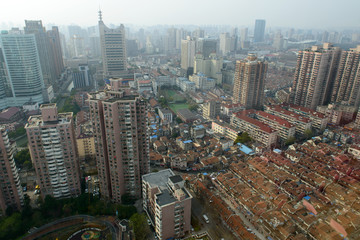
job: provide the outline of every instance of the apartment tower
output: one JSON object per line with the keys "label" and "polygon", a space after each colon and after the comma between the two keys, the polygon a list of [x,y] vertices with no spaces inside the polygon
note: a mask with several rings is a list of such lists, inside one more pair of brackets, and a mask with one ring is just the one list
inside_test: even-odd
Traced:
{"label": "apartment tower", "polygon": [[8,137],[6,128],[1,126],[0,127],[0,162],[2,167],[0,169],[0,205],[3,215],[8,207],[12,207],[14,209],[20,210],[23,203],[23,194],[22,189],[17,170],[14,160],[13,156],[15,149],[15,145],[11,144]]}
{"label": "apartment tower", "polygon": [[111,29],[106,26],[102,20],[102,14],[99,10],[99,30],[101,47],[101,51],[103,63],[103,72],[105,78],[120,77],[123,72],[127,70],[126,61],[126,50],[125,29],[123,23],[119,27],[115,29]]}
{"label": "apartment tower", "polygon": [[186,40],[182,40],[181,43],[181,68],[185,70],[188,70],[188,68],[193,68],[194,66],[194,62],[196,41],[189,36],[188,36]]}
{"label": "apartment tower", "polygon": [[292,92],[290,98],[292,103],[315,110],[317,106],[326,104],[330,101],[331,97],[338,65],[341,52],[340,48],[334,47],[328,43],[324,43],[323,48],[314,45],[311,50],[307,50],[299,51],[297,60],[297,64],[294,76],[294,80],[292,88]]}
{"label": "apartment tower", "polygon": [[141,197],[141,176],[149,172],[150,167],[149,154],[147,103],[137,94],[132,93],[128,88],[121,84],[121,79],[117,80],[111,79],[111,90],[90,94],[89,102],[90,108],[90,115],[93,126],[93,132],[95,140],[96,157],[101,194],[114,202],[121,202],[121,198],[125,193],[136,197]]}
{"label": "apartment tower", "polygon": [[259,60],[254,54],[250,54],[246,59],[236,61],[236,67],[235,71],[234,82],[233,99],[234,103],[239,103],[243,105],[247,109],[253,109],[251,108],[259,109],[262,107],[264,99],[264,94],[265,78],[267,70],[268,65],[266,62]]}
{"label": "apartment tower", "polygon": [[352,105],[358,108],[360,104],[360,45],[358,45],[357,48],[351,49],[348,51],[342,51],[337,72],[331,97],[331,102],[344,103],[342,104]]}
{"label": "apartment tower", "polygon": [[80,180],[80,174],[79,161],[77,156],[76,141],[74,132],[73,113],[58,113],[56,104],[43,104],[40,108],[42,115],[30,116],[25,127],[27,133],[31,157],[35,170],[37,178],[37,182],[41,190],[41,194],[43,198],[48,195],[59,198],[75,197],[81,193]]}

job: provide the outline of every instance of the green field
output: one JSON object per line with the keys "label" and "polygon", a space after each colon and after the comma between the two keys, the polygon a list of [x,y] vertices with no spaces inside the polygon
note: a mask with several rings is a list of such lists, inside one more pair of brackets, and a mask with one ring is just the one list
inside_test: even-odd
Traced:
{"label": "green field", "polygon": [[162,95],[166,98],[168,102],[185,102],[186,100],[186,98],[185,98],[175,90],[166,89],[164,90],[160,90],[160,95]]}
{"label": "green field", "polygon": [[188,109],[189,107],[189,105],[185,103],[180,103],[182,104],[169,104],[169,106],[176,114],[177,110],[182,109]]}

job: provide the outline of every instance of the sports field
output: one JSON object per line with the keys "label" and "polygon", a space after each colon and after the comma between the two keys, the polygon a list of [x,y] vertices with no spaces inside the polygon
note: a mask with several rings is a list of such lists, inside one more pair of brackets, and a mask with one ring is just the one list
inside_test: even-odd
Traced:
{"label": "sports field", "polygon": [[190,106],[189,105],[185,103],[182,103],[178,104],[169,104],[169,106],[174,112],[175,113],[178,111],[176,110],[182,109],[186,109]]}

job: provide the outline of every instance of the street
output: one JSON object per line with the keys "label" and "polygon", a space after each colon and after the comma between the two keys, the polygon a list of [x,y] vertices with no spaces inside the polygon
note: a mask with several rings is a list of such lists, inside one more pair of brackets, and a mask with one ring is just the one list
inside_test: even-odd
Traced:
{"label": "street", "polygon": [[[199,221],[201,225],[201,229],[199,233],[206,231],[210,234],[211,238],[215,240],[223,238],[227,240],[236,240],[237,238],[233,235],[229,229],[222,224],[222,222],[221,218],[216,212],[212,211],[211,207],[208,203],[202,204],[199,199],[197,199],[195,194],[191,191],[190,191],[193,197],[192,202],[192,215],[196,217]],[[209,219],[209,223],[205,223],[205,221],[203,218],[203,214],[207,215]]]}

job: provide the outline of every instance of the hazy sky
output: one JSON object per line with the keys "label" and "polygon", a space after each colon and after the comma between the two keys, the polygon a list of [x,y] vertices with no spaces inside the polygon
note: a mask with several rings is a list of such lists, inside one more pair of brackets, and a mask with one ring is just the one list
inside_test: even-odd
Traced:
{"label": "hazy sky", "polygon": [[266,19],[267,26],[278,27],[313,28],[326,29],[360,27],[360,0],[1,0],[0,15],[0,22],[21,27],[24,25],[24,19],[33,20],[42,20],[44,25],[52,24],[59,25],[67,25],[74,24],[84,26],[96,25],[98,19],[97,12],[100,6],[103,13],[103,19],[106,24],[115,24],[124,23],[140,25],[170,24],[190,24],[199,25],[210,24],[223,25],[253,26],[255,19]]}

